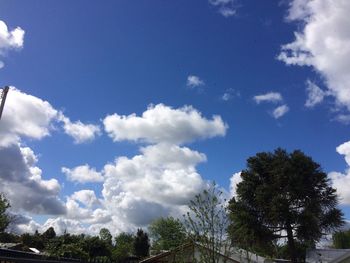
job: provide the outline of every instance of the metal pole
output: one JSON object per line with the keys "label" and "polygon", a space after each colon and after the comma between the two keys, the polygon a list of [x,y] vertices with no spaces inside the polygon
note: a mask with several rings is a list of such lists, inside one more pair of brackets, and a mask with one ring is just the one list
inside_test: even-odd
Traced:
{"label": "metal pole", "polygon": [[4,107],[8,91],[9,91],[9,87],[7,86],[5,86],[2,92],[1,97],[0,113],[0,120],[2,115],[2,114]]}

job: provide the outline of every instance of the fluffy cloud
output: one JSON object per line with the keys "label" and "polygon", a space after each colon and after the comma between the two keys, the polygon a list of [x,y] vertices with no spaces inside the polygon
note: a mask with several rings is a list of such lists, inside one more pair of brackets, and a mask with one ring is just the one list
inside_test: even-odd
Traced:
{"label": "fluffy cloud", "polygon": [[283,98],[281,94],[277,92],[270,92],[263,94],[254,96],[253,98],[256,103],[259,104],[262,102],[266,102],[275,103],[283,101]]}
{"label": "fluffy cloud", "polygon": [[[17,27],[13,30],[9,30],[5,22],[1,20],[0,21],[0,56],[4,56],[8,50],[15,49],[19,49],[23,47],[23,44],[25,31],[19,27]],[[4,67],[4,63],[0,60],[0,68]]]}
{"label": "fluffy cloud", "polygon": [[214,6],[218,7],[218,12],[225,17],[228,17],[236,15],[237,10],[236,12],[237,7],[235,3],[237,1],[233,0],[209,0],[209,3]]}
{"label": "fluffy cloud", "polygon": [[80,121],[79,121],[72,123],[69,118],[66,117],[62,114],[60,114],[59,119],[63,122],[63,126],[65,133],[71,136],[74,140],[74,142],[78,144],[91,141],[101,134],[100,127],[97,125],[89,124],[85,124]]}
{"label": "fluffy cloud", "polygon": [[36,139],[41,139],[49,134],[50,123],[56,118],[57,112],[48,102],[22,92],[14,88],[11,88],[8,93],[6,102],[1,121],[0,130],[0,146],[5,147],[19,142],[21,137]]}
{"label": "fluffy cloud", "polygon": [[80,183],[97,182],[102,182],[104,177],[100,174],[102,173],[97,172],[95,168],[90,168],[88,164],[78,166],[72,169],[66,168],[67,167],[62,167],[62,172],[66,175],[68,180],[71,181],[75,181]]}
{"label": "fluffy cloud", "polygon": [[178,109],[174,109],[163,104],[159,104],[155,106],[150,105],[140,118],[135,114],[127,115],[129,116],[115,114],[107,116],[103,121],[106,131],[109,135],[115,141],[129,140],[134,141],[143,141],[153,143],[165,142],[179,144],[193,141],[196,139],[200,139],[209,138],[217,136],[224,136],[228,127],[222,120],[220,116],[215,115],[210,119],[203,118],[200,112],[190,106],[186,106]]}
{"label": "fluffy cloud", "polygon": [[273,110],[272,115],[275,119],[281,118],[283,116],[289,111],[289,107],[288,106],[284,104],[285,105],[282,105],[278,107]]}
{"label": "fluffy cloud", "polygon": [[203,86],[205,85],[205,82],[197,76],[193,75],[189,75],[187,78],[187,84],[186,82],[187,87],[192,88]]}
{"label": "fluffy cloud", "polygon": [[341,203],[349,205],[350,203],[350,141],[347,142],[342,144],[336,148],[337,152],[340,154],[345,156],[345,160],[348,166],[348,167],[344,173],[337,172],[333,172],[329,173],[329,177],[331,178],[333,185],[337,190],[338,195],[339,194]]}
{"label": "fluffy cloud", "polygon": [[86,229],[79,221],[75,220],[58,217],[59,218],[51,218],[46,221],[41,227],[42,231],[44,231],[52,226],[55,230],[56,234],[60,235],[64,233],[66,231],[69,233],[73,234],[77,234],[86,233]]}
{"label": "fluffy cloud", "polygon": [[0,148],[0,192],[4,193],[9,200],[13,209],[17,211],[25,211],[37,214],[51,214],[56,215],[65,213],[65,205],[59,200],[58,196],[60,189],[60,185],[56,179],[44,180],[41,176],[41,170],[36,166],[37,158],[30,148],[24,148],[14,144],[10,146]]}
{"label": "fluffy cloud", "polygon": [[350,64],[350,20],[347,18],[350,11],[350,1],[344,0],[316,0],[312,1],[306,0],[293,0],[290,4],[289,13],[287,19],[290,21],[302,21],[300,29],[294,33],[295,37],[294,41],[288,44],[282,46],[278,59],[289,65],[310,66],[324,78],[330,96],[334,96],[338,105],[346,108],[350,111],[350,76],[349,72]]}
{"label": "fluffy cloud", "polygon": [[81,191],[74,192],[74,194],[70,197],[74,200],[78,201],[84,205],[88,207],[92,207],[92,206],[100,204],[100,203],[96,196],[94,191],[90,190],[79,190]]}
{"label": "fluffy cloud", "polygon": [[112,212],[118,219],[118,221],[129,222],[134,225],[139,226],[147,224],[154,218],[173,212],[183,205],[186,205],[189,200],[204,187],[205,183],[194,167],[199,163],[206,160],[205,155],[185,147],[181,147],[170,144],[158,144],[141,148],[141,154],[137,155],[130,159],[126,157],[121,157],[117,158],[114,164],[107,164],[104,168],[104,172],[105,180],[102,193],[104,198],[104,204],[108,210]]}

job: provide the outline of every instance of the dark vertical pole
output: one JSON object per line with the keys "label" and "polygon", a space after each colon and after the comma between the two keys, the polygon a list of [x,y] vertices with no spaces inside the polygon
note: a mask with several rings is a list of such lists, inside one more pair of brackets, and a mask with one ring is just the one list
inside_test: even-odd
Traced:
{"label": "dark vertical pole", "polygon": [[8,90],[9,92],[9,88],[7,85],[3,90],[1,96],[0,112],[0,120],[2,115],[2,114],[5,103],[5,101],[7,96]]}

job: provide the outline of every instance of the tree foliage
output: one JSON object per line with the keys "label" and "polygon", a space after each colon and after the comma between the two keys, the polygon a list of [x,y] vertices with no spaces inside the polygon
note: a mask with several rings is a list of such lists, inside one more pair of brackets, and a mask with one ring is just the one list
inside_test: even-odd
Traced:
{"label": "tree foliage", "polygon": [[342,213],[337,207],[338,201],[335,189],[330,186],[327,176],[317,163],[300,151],[289,153],[282,149],[278,149],[273,152],[263,152],[247,159],[247,169],[241,172],[242,182],[237,185],[237,196],[231,199],[229,207],[231,222],[229,233],[235,243],[242,247],[247,248],[270,249],[273,245],[273,241],[280,239],[287,239],[289,257],[293,263],[297,261],[296,241],[303,245],[313,246],[325,233],[329,233],[342,224]]}
{"label": "tree foliage", "polygon": [[113,250],[112,254],[113,259],[117,261],[117,262],[121,262],[126,258],[134,254],[134,241],[135,237],[131,234],[123,232],[121,233],[115,237],[115,247]]}
{"label": "tree foliage", "polygon": [[220,255],[216,252],[224,252],[226,255],[229,251],[229,244],[225,238],[228,224],[228,219],[225,204],[226,199],[223,199],[223,193],[218,188],[214,182],[210,187],[201,193],[196,195],[194,199],[190,201],[189,207],[190,211],[184,217],[189,237],[194,243],[199,243],[201,250],[201,262],[210,263],[215,263],[220,261]]}
{"label": "tree foliage", "polygon": [[172,217],[165,218],[161,218],[157,219],[150,224],[149,228],[150,236],[152,239],[152,249],[157,251],[164,250],[169,250],[177,247],[183,244],[186,238],[186,231],[184,226],[180,220]]}
{"label": "tree foliage", "polygon": [[142,258],[145,257],[149,256],[149,252],[150,244],[148,234],[143,231],[142,229],[138,229],[134,241],[134,249],[135,255]]}
{"label": "tree foliage", "polygon": [[6,213],[8,208],[10,207],[10,205],[8,201],[3,194],[0,193],[0,233],[3,233],[8,226],[10,222],[10,218],[8,214]]}
{"label": "tree foliage", "polygon": [[333,243],[333,247],[337,249],[350,249],[350,228],[349,230],[343,231],[338,231],[333,234],[332,239]]}
{"label": "tree foliage", "polygon": [[112,236],[110,232],[107,228],[102,228],[99,233],[100,239],[105,242],[107,243],[105,244],[112,245]]}

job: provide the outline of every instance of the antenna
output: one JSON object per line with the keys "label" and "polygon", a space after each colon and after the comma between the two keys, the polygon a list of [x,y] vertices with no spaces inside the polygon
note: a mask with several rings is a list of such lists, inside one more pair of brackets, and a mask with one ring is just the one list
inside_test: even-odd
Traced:
{"label": "antenna", "polygon": [[5,86],[2,91],[0,99],[1,99],[0,110],[0,120],[2,115],[2,114],[6,99],[8,91],[9,91],[9,87],[7,86]]}

